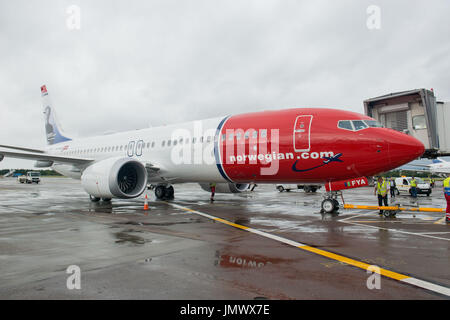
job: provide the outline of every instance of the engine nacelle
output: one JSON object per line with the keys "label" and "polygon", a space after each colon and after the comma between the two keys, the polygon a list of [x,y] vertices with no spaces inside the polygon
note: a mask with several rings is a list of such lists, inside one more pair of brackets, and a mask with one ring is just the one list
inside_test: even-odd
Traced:
{"label": "engine nacelle", "polygon": [[86,192],[91,195],[100,198],[134,198],[140,196],[144,191],[147,185],[147,171],[144,165],[139,161],[129,158],[111,158],[95,162],[84,170],[81,176],[81,183]]}
{"label": "engine nacelle", "polygon": [[[243,192],[247,190],[249,186],[249,184],[245,184],[225,183],[217,183],[216,186],[215,192],[218,193],[239,193]],[[200,183],[201,188],[206,191],[211,192],[209,183]]]}
{"label": "engine nacelle", "polygon": [[39,168],[44,168],[51,167],[53,165],[53,161],[47,161],[41,160],[37,160],[34,165],[34,167]]}

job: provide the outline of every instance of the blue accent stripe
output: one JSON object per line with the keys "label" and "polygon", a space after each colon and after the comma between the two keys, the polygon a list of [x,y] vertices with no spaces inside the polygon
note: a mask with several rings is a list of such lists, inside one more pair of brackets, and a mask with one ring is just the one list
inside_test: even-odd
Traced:
{"label": "blue accent stripe", "polygon": [[221,158],[219,154],[219,148],[220,134],[223,127],[225,123],[230,117],[231,116],[226,116],[220,123],[216,131],[216,133],[214,141],[214,153],[217,167],[219,171],[223,178],[229,182],[233,183],[233,182],[226,174],[224,170],[221,162]]}

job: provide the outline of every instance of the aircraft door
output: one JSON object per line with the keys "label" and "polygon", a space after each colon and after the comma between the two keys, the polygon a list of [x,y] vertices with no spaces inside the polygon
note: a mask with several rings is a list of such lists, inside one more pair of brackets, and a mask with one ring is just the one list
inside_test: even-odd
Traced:
{"label": "aircraft door", "polygon": [[302,115],[297,117],[295,122],[293,136],[293,140],[294,150],[297,152],[306,152],[310,151],[310,136],[311,126],[313,115]]}

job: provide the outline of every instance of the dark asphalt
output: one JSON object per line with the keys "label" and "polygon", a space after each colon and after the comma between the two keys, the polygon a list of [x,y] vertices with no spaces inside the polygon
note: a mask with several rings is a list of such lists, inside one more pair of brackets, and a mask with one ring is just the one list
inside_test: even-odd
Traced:
{"label": "dark asphalt", "polygon": [[[272,299],[442,299],[447,297],[388,278],[381,277],[381,289],[368,290],[366,283],[369,276],[364,270],[293,247],[272,239],[238,229],[174,207],[164,201],[154,201],[154,194],[149,191],[150,211],[143,211],[143,197],[131,200],[114,200],[110,203],[91,203],[78,181],[62,178],[44,178],[41,185],[21,185],[12,178],[0,179],[0,299],[253,299],[257,297]],[[382,218],[374,211],[346,210],[337,215],[321,215],[319,211],[322,194],[307,194],[302,191],[278,193],[273,185],[258,186],[252,194],[217,194],[215,203],[209,203],[209,195],[194,184],[175,185],[175,204],[249,227],[440,285],[450,287],[450,227],[442,223],[442,213],[399,213],[396,218]],[[371,187],[346,191],[344,195],[347,203],[358,204],[377,204]],[[72,264],[81,268],[81,289],[67,290],[67,269]],[[444,207],[441,187],[436,187],[431,197],[419,196],[421,206]],[[400,204],[408,204],[411,198],[404,196],[399,198]]]}

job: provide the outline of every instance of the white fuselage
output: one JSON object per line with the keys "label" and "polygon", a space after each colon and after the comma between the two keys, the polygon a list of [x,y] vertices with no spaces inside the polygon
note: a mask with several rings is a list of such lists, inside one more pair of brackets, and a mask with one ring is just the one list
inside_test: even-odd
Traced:
{"label": "white fuselage", "polygon": [[446,162],[441,162],[443,163],[438,163],[429,165],[430,171],[433,173],[450,173],[450,163]]}
{"label": "white fuselage", "polygon": [[[214,152],[214,140],[217,128],[223,118],[213,118],[204,120],[124,132],[71,140],[57,144],[48,146],[46,150],[49,154],[77,158],[77,157],[99,161],[109,158],[135,158],[144,164],[159,168],[156,174],[149,176],[149,182],[176,183],[195,181],[196,182],[226,182],[217,169]],[[82,172],[79,168],[66,164],[54,163],[53,167],[55,171],[72,178],[80,179]]]}

